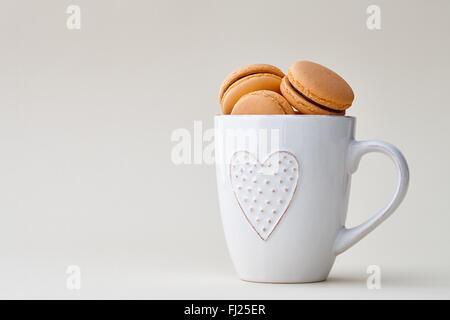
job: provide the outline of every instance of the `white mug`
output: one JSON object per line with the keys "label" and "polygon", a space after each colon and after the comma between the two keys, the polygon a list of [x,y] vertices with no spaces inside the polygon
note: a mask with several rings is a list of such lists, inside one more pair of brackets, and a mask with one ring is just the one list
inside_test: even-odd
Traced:
{"label": "white mug", "polygon": [[[399,150],[390,144],[378,141],[354,141],[355,118],[346,116],[284,115],[223,115],[215,117],[215,138],[216,168],[219,202],[226,240],[230,255],[239,277],[244,280],[258,282],[291,283],[313,282],[326,280],[336,256],[356,243],[392,214],[405,196],[409,181],[409,173],[407,163]],[[344,228],[348,204],[351,175],[357,168],[361,155],[372,151],[384,153],[392,159],[399,173],[398,185],[394,197],[386,207],[367,221],[353,228]]]}

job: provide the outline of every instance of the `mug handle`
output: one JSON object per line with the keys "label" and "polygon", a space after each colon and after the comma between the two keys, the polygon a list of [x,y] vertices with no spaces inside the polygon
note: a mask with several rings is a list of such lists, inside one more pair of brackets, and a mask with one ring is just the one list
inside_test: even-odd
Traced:
{"label": "mug handle", "polygon": [[389,204],[374,216],[358,226],[348,229],[344,226],[339,232],[334,244],[333,250],[335,255],[340,254],[355,244],[380,224],[392,214],[402,201],[406,193],[409,182],[409,171],[407,163],[404,157],[398,149],[389,143],[378,141],[354,141],[350,144],[348,156],[348,169],[350,174],[354,173],[357,169],[361,158],[364,154],[371,152],[378,152],[386,154],[394,162],[399,173],[398,178],[398,182],[395,194]]}

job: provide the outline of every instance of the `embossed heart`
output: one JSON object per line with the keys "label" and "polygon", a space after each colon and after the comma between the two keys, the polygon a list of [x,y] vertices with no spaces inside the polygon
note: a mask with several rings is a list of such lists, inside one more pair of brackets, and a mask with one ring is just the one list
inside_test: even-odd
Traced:
{"label": "embossed heart", "polygon": [[262,240],[267,240],[277,226],[289,207],[297,187],[299,175],[299,163],[295,156],[291,153],[286,151],[279,151],[272,154],[262,163],[252,154],[247,151],[239,151],[233,154],[230,164],[230,175],[232,187],[236,198],[241,209],[249,223]]}

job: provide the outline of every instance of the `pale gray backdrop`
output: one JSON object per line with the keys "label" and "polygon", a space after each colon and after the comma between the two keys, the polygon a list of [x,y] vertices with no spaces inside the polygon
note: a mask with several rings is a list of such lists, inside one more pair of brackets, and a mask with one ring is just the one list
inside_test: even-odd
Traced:
{"label": "pale gray backdrop", "polygon": [[[0,298],[374,298],[450,298],[450,226],[449,167],[450,109],[448,99],[450,84],[449,1],[207,1],[3,0],[0,7]],[[218,211],[214,165],[174,165],[171,160],[171,133],[179,127],[193,131],[194,120],[202,120],[204,129],[213,127],[213,117],[220,112],[217,96],[221,81],[233,68],[252,63],[270,63],[286,70],[291,63],[302,59],[313,60],[336,70],[352,85],[356,98],[348,114],[358,118],[357,139],[384,139],[398,146],[409,161],[412,182],[405,203],[382,226],[337,260],[328,282],[305,285],[263,285],[240,282],[235,275],[227,252]],[[396,182],[394,167],[383,155],[367,155],[353,179],[348,224],[352,226],[368,218],[389,201]],[[366,267],[377,264],[382,270],[382,290],[366,289]],[[66,289],[66,269],[70,264],[81,267],[81,290]],[[66,9],[71,3],[81,7],[81,30],[68,30]],[[381,30],[368,30],[366,9],[371,3],[381,7]]]}

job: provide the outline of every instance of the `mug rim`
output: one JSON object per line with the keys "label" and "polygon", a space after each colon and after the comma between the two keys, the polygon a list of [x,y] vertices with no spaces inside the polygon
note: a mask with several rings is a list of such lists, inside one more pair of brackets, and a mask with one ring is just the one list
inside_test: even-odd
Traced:
{"label": "mug rim", "polygon": [[248,118],[253,119],[258,118],[256,119],[273,118],[284,118],[282,117],[291,118],[296,118],[300,119],[305,118],[312,118],[341,119],[343,118],[356,120],[355,119],[357,118],[353,116],[346,116],[324,115],[316,115],[306,114],[302,115],[294,114],[286,114],[282,115],[278,114],[274,115],[226,115],[223,114],[219,115],[215,115],[215,118],[237,118],[244,119]]}

